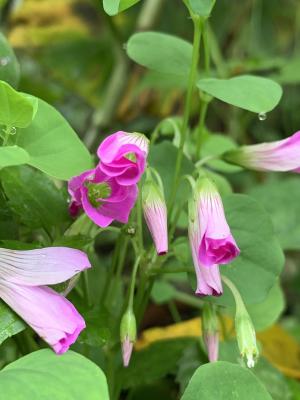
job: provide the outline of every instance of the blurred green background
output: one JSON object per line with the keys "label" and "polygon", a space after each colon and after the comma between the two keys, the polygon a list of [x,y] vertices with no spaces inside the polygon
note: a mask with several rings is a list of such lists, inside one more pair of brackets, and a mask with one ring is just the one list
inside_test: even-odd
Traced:
{"label": "blurred green background", "polygon": [[[169,33],[192,42],[192,25],[186,9],[180,0],[143,0],[127,11],[110,18],[103,10],[101,0],[0,0],[0,19],[1,29],[8,38],[15,51],[20,64],[21,72],[19,90],[38,96],[56,107],[66,118],[93,153],[105,135],[120,129],[127,131],[140,131],[150,136],[158,123],[165,117],[182,114],[185,82],[175,80],[147,70],[131,61],[126,55],[126,42],[135,31],[152,30]],[[275,140],[289,136],[300,129],[300,0],[217,0],[210,22],[211,74],[220,77],[229,77],[240,74],[254,74],[272,78],[283,86],[283,96],[279,105],[261,121],[257,115],[215,100],[209,106],[206,124],[207,131],[229,136],[239,144],[252,143]],[[285,309],[280,323],[299,341],[300,338],[300,177],[284,174],[270,174],[245,172],[231,173],[227,171],[225,175],[236,191],[248,193],[259,199],[270,213],[277,234],[286,253],[286,263],[281,282],[285,295]],[[156,310],[154,314],[148,313],[145,326],[162,325],[172,322],[171,318]],[[168,379],[159,385],[158,393],[149,388],[150,398],[171,392],[170,383]],[[198,123],[199,104],[195,97],[191,122],[194,126]],[[114,241],[114,237],[101,245],[104,254]],[[294,387],[294,399],[300,399],[300,388]],[[139,399],[138,388],[129,399]],[[204,77],[203,53],[200,60]],[[283,399],[278,391],[276,399]]]}

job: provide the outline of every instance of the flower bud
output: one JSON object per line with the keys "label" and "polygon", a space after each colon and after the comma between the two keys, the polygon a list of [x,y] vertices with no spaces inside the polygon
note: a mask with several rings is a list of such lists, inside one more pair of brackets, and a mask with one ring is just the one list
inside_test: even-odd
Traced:
{"label": "flower bud", "polygon": [[198,179],[196,183],[194,195],[197,203],[200,228],[200,237],[199,260],[201,264],[207,267],[210,267],[214,265],[227,264],[229,263],[239,255],[240,251],[231,233],[230,228],[226,220],[222,200],[217,188],[210,178],[203,176]]}
{"label": "flower bud", "polygon": [[202,317],[202,324],[203,336],[204,342],[206,346],[208,354],[208,358],[210,362],[214,362],[218,360],[219,340],[218,321],[214,305],[209,304],[205,304],[203,308]]}
{"label": "flower bud", "polygon": [[247,311],[244,306],[237,309],[235,320],[235,325],[238,345],[241,355],[247,359],[247,366],[250,368],[254,367],[257,358],[259,353],[256,342],[256,336],[254,328],[250,317]]}
{"label": "flower bud", "polygon": [[128,367],[131,356],[134,343],[136,339],[136,322],[135,315],[130,307],[124,314],[121,321],[120,328],[120,338],[122,345],[122,351],[123,363],[124,367]]}
{"label": "flower bud", "polygon": [[142,200],[144,216],[148,227],[154,242],[158,255],[162,255],[168,253],[168,242],[167,219],[167,209],[164,197],[163,188],[158,185],[152,178],[149,173],[146,180],[142,188]]}
{"label": "flower bud", "polygon": [[282,140],[252,145],[243,146],[239,148],[225,152],[223,155],[223,159],[228,162],[248,169],[262,171],[283,171],[281,172],[289,171],[300,172],[300,130],[287,138]]}

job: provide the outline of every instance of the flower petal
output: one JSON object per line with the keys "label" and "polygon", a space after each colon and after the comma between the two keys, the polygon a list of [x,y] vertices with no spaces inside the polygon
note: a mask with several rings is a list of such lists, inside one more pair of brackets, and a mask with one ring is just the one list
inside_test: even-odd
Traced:
{"label": "flower petal", "polygon": [[22,317],[27,324],[31,326],[34,331],[50,345],[57,354],[61,354],[67,351],[70,345],[74,343],[80,333],[85,327],[85,321],[70,302],[65,298],[49,288],[39,286],[31,287],[13,284],[2,279],[0,281],[0,296],[16,313]]}
{"label": "flower petal", "polygon": [[0,275],[2,279],[18,284],[32,286],[61,283],[69,279],[81,271],[91,267],[90,263],[85,253],[79,250],[65,247],[49,247],[40,249],[20,251],[0,248]]}

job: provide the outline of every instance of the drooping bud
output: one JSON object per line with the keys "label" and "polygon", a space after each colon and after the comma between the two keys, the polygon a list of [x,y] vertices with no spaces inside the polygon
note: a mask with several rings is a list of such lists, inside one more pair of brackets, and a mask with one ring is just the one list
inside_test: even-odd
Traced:
{"label": "drooping bud", "polygon": [[148,172],[146,180],[142,188],[142,200],[144,216],[148,227],[155,245],[158,255],[162,255],[168,253],[168,240],[167,217],[167,209],[164,197],[163,188],[161,182],[156,183],[152,177],[151,173]]}
{"label": "drooping bud", "polygon": [[256,337],[255,330],[242,298],[238,290],[234,284],[230,279],[223,275],[222,279],[231,291],[233,295],[236,304],[235,327],[238,345],[242,357],[246,357],[247,361],[247,366],[250,368],[254,367],[256,359],[258,358],[259,353],[256,342]]}
{"label": "drooping bud", "polygon": [[135,316],[132,309],[128,308],[124,314],[121,321],[120,328],[120,338],[122,345],[122,350],[123,364],[126,368],[129,364],[133,348],[133,345],[136,340],[136,321]]}
{"label": "drooping bud", "polygon": [[247,359],[247,366],[250,368],[254,367],[257,358],[259,353],[256,342],[256,336],[252,321],[247,311],[244,306],[237,308],[235,319],[235,323],[237,338],[238,345],[241,355]]}
{"label": "drooping bud", "polygon": [[200,261],[199,256],[200,242],[201,240],[200,229],[198,212],[195,200],[194,198],[189,199],[188,208],[189,219],[188,230],[189,238],[193,261],[197,279],[197,283],[196,294],[200,296],[205,296],[209,295],[218,296],[222,294],[223,290],[220,276],[219,267],[217,264],[215,264],[209,267],[204,266]]}
{"label": "drooping bud", "polygon": [[222,200],[217,188],[210,178],[205,177],[207,176],[202,176],[197,180],[194,194],[197,205],[200,227],[200,238],[199,259],[202,264],[207,267],[210,267],[216,264],[227,264],[239,255],[240,251],[232,235],[225,216]]}
{"label": "drooping bud", "polygon": [[223,158],[226,161],[252,170],[265,171],[289,171],[300,172],[300,130],[287,138],[282,140],[270,142],[244,146],[224,153]]}
{"label": "drooping bud", "polygon": [[216,313],[215,307],[213,304],[205,303],[203,308],[202,315],[202,326],[203,336],[204,342],[206,346],[208,354],[208,358],[210,362],[214,362],[218,360],[219,340],[218,319]]}

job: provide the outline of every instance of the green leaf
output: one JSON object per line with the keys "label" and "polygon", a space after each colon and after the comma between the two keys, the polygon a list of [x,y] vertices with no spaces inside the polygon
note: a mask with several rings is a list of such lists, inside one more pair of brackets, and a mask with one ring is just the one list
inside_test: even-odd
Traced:
{"label": "green leaf", "polygon": [[120,374],[124,389],[150,383],[163,377],[169,373],[174,369],[184,350],[188,345],[193,343],[194,339],[174,339],[172,340],[164,340],[153,343],[145,349],[139,351],[135,351],[132,356],[129,366],[121,371]]}
{"label": "green leaf", "polygon": [[20,67],[16,57],[11,47],[3,34],[0,31],[0,80],[9,83],[11,86],[16,87],[19,81],[20,73]]}
{"label": "green leaf", "polygon": [[292,396],[291,391],[282,373],[274,367],[264,358],[260,358],[253,371],[254,373],[260,380],[264,385],[272,397],[273,400],[292,400]]}
{"label": "green leaf", "polygon": [[[212,134],[203,144],[201,150],[201,158],[213,156],[217,157],[223,154],[225,152],[237,148],[236,143],[230,138],[226,136],[218,134]],[[221,172],[230,173],[238,172],[242,170],[242,168],[229,164],[222,160],[217,159],[213,159],[206,162],[206,165]]]}
{"label": "green leaf", "polygon": [[140,33],[137,33],[131,36],[127,44],[127,53],[129,57],[137,63],[151,69],[161,73],[187,76],[189,72],[192,58],[192,45],[184,40],[174,36],[157,32],[144,32]]}
{"label": "green leaf", "polygon": [[6,399],[23,400],[43,399],[68,400],[109,400],[107,385],[105,376],[99,367],[80,354],[70,351],[60,356],[55,355],[51,350],[45,349],[34,352],[6,366],[0,373],[0,383],[1,389],[5,395]]}
{"label": "green leaf", "polygon": [[[273,400],[291,400],[291,394],[288,386],[282,373],[270,364],[265,358],[261,356],[258,360],[254,368],[251,370],[264,385],[272,397]],[[242,363],[240,352],[238,348],[237,343],[235,339],[231,339],[220,343],[219,360],[226,361],[238,364]]]}
{"label": "green leaf", "polygon": [[299,177],[285,177],[284,181],[277,179],[252,188],[249,193],[249,194],[257,199],[265,208],[271,217],[275,230],[275,232],[284,250],[300,250],[300,202],[299,181]]}
{"label": "green leaf", "polygon": [[0,345],[5,340],[10,337],[20,332],[25,329],[25,326],[21,319],[1,300],[0,301]]}
{"label": "green leaf", "polygon": [[[164,141],[160,143],[151,147],[148,159],[149,165],[155,168],[159,173],[163,181],[164,188],[166,199],[168,199],[170,195],[172,188],[174,177],[174,167],[175,167],[178,149],[168,141]],[[186,200],[191,194],[191,190],[189,184],[185,182],[181,182],[180,186],[177,193],[176,201],[182,202]],[[181,173],[183,175],[192,173],[194,168],[193,164],[185,155],[183,158]]]}
{"label": "green leaf", "polygon": [[[227,220],[233,235],[241,251],[240,255],[230,264],[225,266],[220,266],[221,273],[227,276],[236,286],[246,304],[253,304],[258,303],[264,300],[275,283],[283,267],[284,261],[284,256],[274,232],[273,226],[269,216],[257,201],[246,195],[234,194],[224,197],[223,201]],[[230,306],[233,306],[233,299],[231,294],[224,284],[224,295],[214,299],[217,303]]]}
{"label": "green leaf", "polygon": [[218,79],[214,78],[202,79],[198,81],[197,85],[199,89],[227,103],[255,113],[265,113],[271,111],[280,101],[282,94],[282,89],[278,83],[269,79],[256,76],[246,75],[243,75],[228,79]]}
{"label": "green leaf", "polygon": [[23,223],[32,229],[44,227],[49,233],[54,228],[60,227],[64,222],[68,221],[67,203],[61,191],[58,190],[50,179],[40,172],[29,167],[21,166],[23,167],[10,167],[0,172],[1,181],[5,193],[9,201],[9,205],[13,212],[18,215]]}
{"label": "green leaf", "polygon": [[139,2],[141,0],[103,0],[103,7],[105,11],[108,15],[113,16],[129,8]]}
{"label": "green leaf", "polygon": [[39,104],[37,113],[31,124],[25,129],[19,131],[17,145],[26,150],[30,157],[29,164],[56,178],[66,180],[81,173],[86,170],[92,168],[93,164],[90,154],[66,120],[62,116],[62,115],[51,106],[42,100],[38,100]]}
{"label": "green leaf", "polygon": [[0,111],[0,124],[4,125],[11,128],[24,128],[28,126],[31,122],[34,116],[36,109],[36,104],[33,104],[37,101],[23,94],[18,92],[5,82],[0,80],[0,102],[1,106]]}
{"label": "green leaf", "polygon": [[166,303],[174,298],[176,291],[174,287],[169,283],[166,281],[160,280],[156,280],[153,286],[151,294],[151,297],[155,303],[160,304]]}
{"label": "green leaf", "polygon": [[181,399],[182,400],[230,400],[273,400],[265,388],[252,372],[238,365],[232,364],[228,362],[220,361],[221,362],[209,363],[198,368],[192,377]]}
{"label": "green leaf", "polygon": [[192,11],[196,14],[200,16],[205,18],[209,17],[213,8],[215,4],[216,0],[189,0],[189,3]]}
{"label": "green leaf", "polygon": [[96,308],[94,309],[82,314],[86,323],[86,329],[83,330],[78,339],[78,342],[89,345],[89,346],[102,347],[107,344],[108,340],[111,339],[111,333],[108,326],[110,326],[109,322],[109,316],[108,312],[102,309]]}
{"label": "green leaf", "polygon": [[272,78],[281,84],[298,84],[300,81],[300,58],[296,58],[294,59],[290,59],[281,69],[279,73],[272,76]]}
{"label": "green leaf", "polygon": [[277,321],[284,310],[285,306],[285,301],[283,292],[279,284],[277,282],[269,292],[267,298],[263,302],[256,304],[248,305],[247,309],[249,313],[253,323],[256,331],[261,331],[266,329],[272,325]]}
{"label": "green leaf", "polygon": [[29,160],[29,156],[27,152],[23,149],[17,146],[8,146],[6,147],[0,147],[0,169],[9,166],[19,165],[27,163]]}

